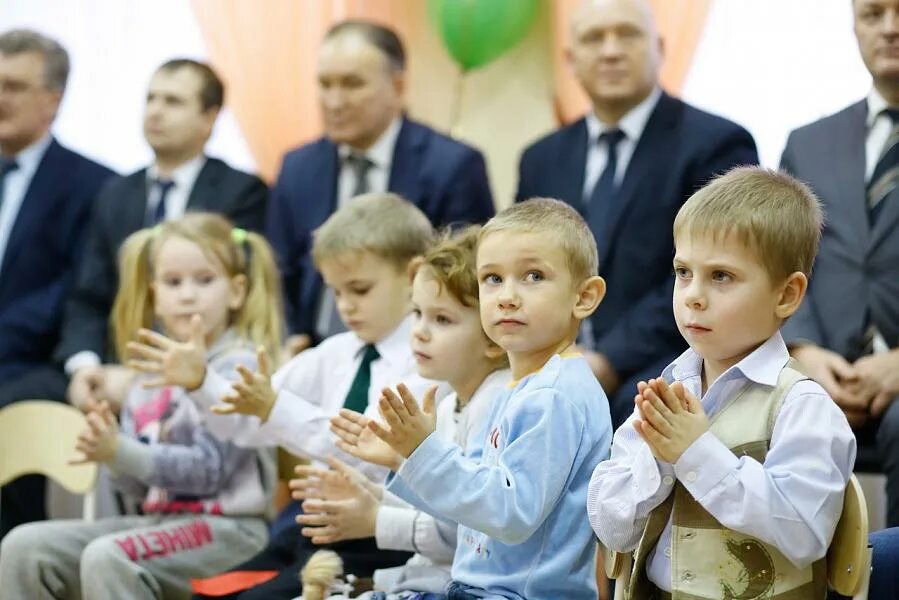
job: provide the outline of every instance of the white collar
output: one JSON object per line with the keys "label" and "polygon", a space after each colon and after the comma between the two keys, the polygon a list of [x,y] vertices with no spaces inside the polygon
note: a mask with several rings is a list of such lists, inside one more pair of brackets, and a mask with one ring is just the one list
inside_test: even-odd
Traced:
{"label": "white collar", "polygon": [[627,139],[635,143],[638,141],[661,95],[661,89],[656,85],[647,97],[629,111],[616,123],[607,124],[599,120],[594,111],[589,111],[585,116],[589,143],[594,143],[603,132],[616,128],[620,129],[625,135]]}
{"label": "white collar", "polygon": [[[404,318],[401,322],[395,329],[380,340],[374,343],[374,345],[380,357],[390,363],[400,365],[406,363],[410,357],[409,347],[412,327],[412,317],[411,314]],[[369,344],[357,337],[358,346],[355,352],[357,355]]]}
{"label": "white collar", "polygon": [[[374,167],[386,169],[391,165],[395,146],[402,124],[402,118],[397,116],[388,126],[372,146],[362,153],[367,158],[373,163]],[[341,160],[345,159],[352,152],[360,152],[347,144],[340,144],[338,149]]]}
{"label": "white collar", "polygon": [[41,160],[52,141],[52,136],[49,131],[40,138],[19,152],[13,157],[16,162],[21,173],[32,173],[36,171]]}
{"label": "white collar", "polygon": [[872,127],[877,119],[885,109],[890,108],[890,106],[886,100],[877,90],[878,89],[872,87],[872,88],[866,99],[868,112],[867,111],[866,124],[869,129]]}
{"label": "white collar", "polygon": [[[752,352],[722,374],[719,379],[738,371],[746,378],[757,383],[770,386],[776,385],[781,370],[789,358],[789,352],[779,330]],[[685,352],[663,370],[662,376],[667,380],[684,380],[693,377],[701,376],[703,359],[692,348],[688,348]],[[709,387],[714,382],[708,382]]]}
{"label": "white collar", "polygon": [[[176,188],[183,189],[188,189],[192,187],[208,158],[202,153],[180,165],[172,171],[171,179],[174,183]],[[153,182],[159,180],[159,170],[155,162],[147,168],[147,175],[148,181]]]}

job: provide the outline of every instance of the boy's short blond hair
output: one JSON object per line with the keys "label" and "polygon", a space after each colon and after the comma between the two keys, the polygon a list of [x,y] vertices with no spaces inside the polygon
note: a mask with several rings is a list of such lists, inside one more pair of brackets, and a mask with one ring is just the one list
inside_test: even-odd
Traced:
{"label": "boy's short blond hair", "polygon": [[312,256],[316,265],[320,266],[322,262],[354,253],[369,252],[391,263],[399,269],[406,269],[413,258],[422,255],[433,243],[435,232],[429,220],[416,206],[395,194],[387,193],[372,193],[358,196],[327,219],[313,234]]}
{"label": "boy's short blond hair", "polygon": [[568,204],[558,200],[547,198],[534,198],[512,205],[490,219],[480,232],[479,241],[494,233],[503,232],[537,233],[550,235],[566,255],[568,267],[574,282],[579,283],[598,274],[598,253],[595,239],[587,224],[578,212]]}
{"label": "boy's short blond hair", "polygon": [[796,271],[810,276],[824,224],[820,201],[808,186],[783,172],[757,167],[738,167],[715,179],[692,195],[680,209],[674,221],[674,234],[675,240],[681,235],[710,235],[719,240],[732,234],[755,253],[773,281],[781,281]]}

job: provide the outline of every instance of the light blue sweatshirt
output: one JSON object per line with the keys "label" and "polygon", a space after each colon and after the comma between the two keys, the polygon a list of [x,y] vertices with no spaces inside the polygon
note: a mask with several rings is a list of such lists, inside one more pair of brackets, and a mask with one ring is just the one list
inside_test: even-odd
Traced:
{"label": "light blue sweatshirt", "polygon": [[389,475],[387,489],[424,511],[459,523],[458,542],[452,570],[452,579],[477,589],[468,592],[488,598],[595,600],[595,539],[586,515],[587,490],[594,467],[609,456],[612,432],[607,399],[586,361],[579,355],[554,356],[538,371],[513,384],[494,401],[481,449],[466,458],[457,446],[431,434],[404,463],[398,473]]}

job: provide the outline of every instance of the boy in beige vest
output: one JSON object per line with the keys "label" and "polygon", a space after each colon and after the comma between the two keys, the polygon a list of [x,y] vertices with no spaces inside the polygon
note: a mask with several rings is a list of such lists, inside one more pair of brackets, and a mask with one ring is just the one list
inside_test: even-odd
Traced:
{"label": "boy in beige vest", "polygon": [[599,539],[612,550],[636,552],[630,599],[825,598],[826,582],[823,560],[842,509],[842,496],[854,463],[856,442],[845,418],[822,387],[797,370],[778,330],[802,303],[820,237],[822,215],[819,203],[807,186],[783,174],[758,168],[738,168],[718,178],[692,196],[679,211],[674,225],[676,282],[673,297],[675,320],[690,348],[664,370],[660,378],[638,385],[634,413],[614,435],[611,459],[596,467],[589,488],[587,505],[590,522]]}

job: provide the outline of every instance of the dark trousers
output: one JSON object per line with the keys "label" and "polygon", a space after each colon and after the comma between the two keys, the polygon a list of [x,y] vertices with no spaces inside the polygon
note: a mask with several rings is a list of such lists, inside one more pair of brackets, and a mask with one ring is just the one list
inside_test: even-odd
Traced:
{"label": "dark trousers", "polygon": [[886,477],[887,507],[887,527],[899,527],[899,400],[895,400],[888,408],[881,418],[870,422],[860,429],[855,431],[858,447],[858,453],[855,470],[862,472],[875,472],[882,471]]}
{"label": "dark trousers", "polygon": [[[0,540],[17,525],[46,519],[46,479],[41,475],[26,475],[10,482],[0,490]],[[30,370],[0,383],[0,409],[21,400],[48,400],[64,402],[68,383],[66,376],[61,370],[48,366]],[[29,448],[22,448],[21,451],[28,452]]]}
{"label": "dark trousers", "polygon": [[[289,600],[299,595],[300,591],[299,572],[313,553],[321,549],[329,549],[335,551],[343,560],[345,572],[361,577],[371,577],[374,570],[402,565],[412,556],[407,552],[378,550],[374,538],[347,541],[328,545],[313,545],[309,539],[301,535],[299,525],[294,524],[281,530],[274,535],[265,549],[254,557],[244,563],[233,568],[232,571],[249,571],[278,570],[279,574],[275,578],[242,592],[218,598],[226,598],[244,600]],[[212,597],[195,594],[194,599],[211,599]]]}

